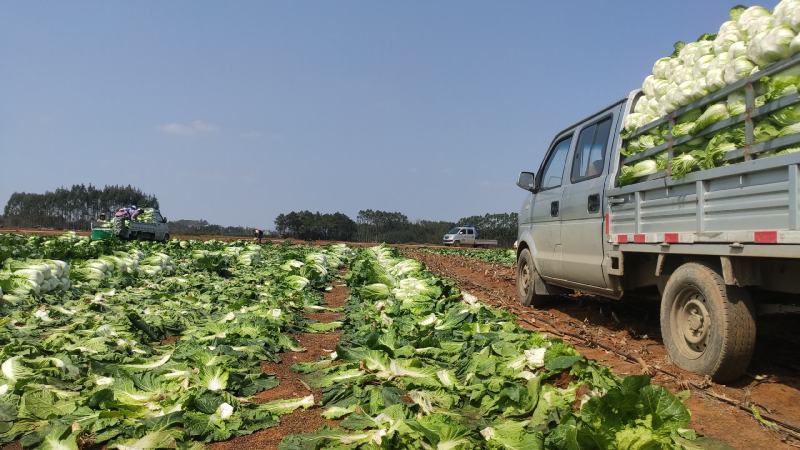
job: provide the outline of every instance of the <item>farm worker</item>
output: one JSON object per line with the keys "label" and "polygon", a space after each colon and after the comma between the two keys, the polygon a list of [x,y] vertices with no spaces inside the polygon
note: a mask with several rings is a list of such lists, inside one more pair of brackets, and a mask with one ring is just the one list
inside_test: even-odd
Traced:
{"label": "farm worker", "polygon": [[134,220],[141,214],[145,211],[141,208],[138,208],[134,206],[131,214],[131,219]]}
{"label": "farm worker", "polygon": [[258,242],[259,244],[262,243],[263,235],[264,235],[263,230],[259,229],[256,229],[254,232],[255,238]]}
{"label": "farm worker", "polygon": [[108,228],[110,224],[107,220],[106,214],[104,213],[100,213],[98,217],[97,226],[100,228]]}

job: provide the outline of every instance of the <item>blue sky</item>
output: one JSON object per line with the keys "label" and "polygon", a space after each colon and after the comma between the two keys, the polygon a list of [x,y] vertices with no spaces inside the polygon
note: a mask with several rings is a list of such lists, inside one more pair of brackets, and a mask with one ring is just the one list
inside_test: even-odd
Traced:
{"label": "blue sky", "polygon": [[453,220],[466,215],[517,210],[525,194],[514,185],[519,170],[536,168],[554,132],[624,96],[639,85],[657,58],[671,52],[672,42],[716,31],[736,1],[615,1],[611,2],[467,1],[340,1],[227,2],[193,1],[4,2],[0,8],[0,193],[0,206],[13,191],[39,192],[74,183],[132,184],[158,196],[169,218],[204,218],[215,223],[272,227],[275,214],[292,210],[342,211],[354,217],[359,209],[401,210],[410,217]]}

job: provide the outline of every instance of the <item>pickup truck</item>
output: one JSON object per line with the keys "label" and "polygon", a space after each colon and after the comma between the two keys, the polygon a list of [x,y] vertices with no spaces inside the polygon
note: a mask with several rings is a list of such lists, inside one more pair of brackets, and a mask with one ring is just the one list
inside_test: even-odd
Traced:
{"label": "pickup truck", "polygon": [[777,149],[800,144],[800,132],[757,144],[753,137],[753,119],[800,101],[796,93],[756,108],[753,92],[759,79],[800,64],[800,55],[769,66],[753,75],[721,89],[635,131],[633,137],[662,124],[673,125],[680,114],[719,101],[735,91],[746,91],[746,112],[711,126],[704,134],[733,125],[745,123],[745,147],[725,153],[730,165],[694,172],[676,180],[665,170],[624,186],[618,182],[620,167],[667,150],[672,161],[674,147],[692,136],[672,137],[671,130],[667,142],[644,153],[626,157],[621,155],[622,123],[642,94],[639,90],[559,132],[553,139],[537,172],[521,172],[517,185],[529,192],[519,214],[517,257],[517,292],[521,304],[539,306],[550,297],[574,290],[619,300],[626,293],[647,291],[659,294],[661,335],[671,360],[681,367],[726,382],[743,374],[751,359],[756,341],[756,314],[763,313],[797,312],[800,289],[800,152],[761,158]]}
{"label": "pickup truck", "polygon": [[113,232],[118,238],[127,240],[130,239],[147,240],[168,241],[170,238],[169,229],[166,218],[162,216],[159,210],[155,209],[152,213],[153,220],[148,222],[133,220],[121,217],[113,217]]}
{"label": "pickup truck", "polygon": [[457,246],[462,245],[466,245],[474,247],[483,246],[495,246],[498,244],[497,240],[483,239],[478,239],[478,230],[473,226],[460,226],[450,229],[443,237],[443,244]]}

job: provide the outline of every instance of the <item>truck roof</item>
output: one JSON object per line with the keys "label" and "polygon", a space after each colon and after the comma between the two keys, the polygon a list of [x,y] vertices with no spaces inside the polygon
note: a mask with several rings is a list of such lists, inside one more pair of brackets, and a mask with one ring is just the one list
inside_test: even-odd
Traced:
{"label": "truck roof", "polygon": [[625,97],[619,100],[618,100],[604,108],[597,111],[591,114],[563,129],[554,135],[556,137],[560,136],[569,130],[574,128],[579,125],[594,117],[603,113],[627,101],[629,97]]}

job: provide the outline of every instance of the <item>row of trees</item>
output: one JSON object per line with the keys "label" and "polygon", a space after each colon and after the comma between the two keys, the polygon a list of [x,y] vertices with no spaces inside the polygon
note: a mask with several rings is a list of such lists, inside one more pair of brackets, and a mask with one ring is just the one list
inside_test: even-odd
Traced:
{"label": "row of trees", "polygon": [[14,192],[10,197],[4,209],[3,223],[7,226],[22,227],[44,227],[82,230],[89,229],[91,221],[95,220],[100,213],[110,214],[118,208],[125,205],[136,205],[140,207],[149,207],[158,208],[158,201],[156,197],[129,185],[125,186],[115,185],[98,188],[92,185],[76,184],[69,188],[63,187],[42,194],[21,192]]}
{"label": "row of trees", "polygon": [[443,234],[455,224],[447,221],[432,221],[428,220],[410,221],[407,216],[399,212],[391,212],[367,209],[359,211],[357,216],[358,230],[358,241],[367,242],[408,243],[412,242],[423,243],[440,243]]}
{"label": "row of trees", "polygon": [[338,212],[332,214],[306,211],[292,212],[285,214],[279,214],[274,221],[278,235],[308,240],[334,240],[351,241],[355,240],[357,229],[356,223],[345,214]]}
{"label": "row of trees", "polygon": [[173,235],[212,235],[235,236],[253,236],[255,229],[251,227],[235,226],[225,226],[213,224],[204,219],[196,220],[190,220],[182,219],[169,222],[170,233]]}
{"label": "row of trees", "polygon": [[[490,214],[461,218],[457,222],[424,220],[410,221],[406,215],[396,212],[367,209],[359,211],[355,221],[343,213],[326,213],[303,211],[281,214],[274,220],[278,235],[308,240],[330,240],[399,243],[439,243],[443,234],[454,225],[475,225],[480,231],[481,237],[498,240],[501,245],[507,246],[512,244],[516,238],[517,226],[517,213]],[[115,185],[98,188],[92,185],[78,184],[68,188],[62,187],[42,194],[21,192],[14,192],[9,199],[0,218],[0,225],[14,227],[40,227],[81,230],[88,230],[92,223],[102,212],[110,216],[118,207],[134,204],[141,207],[160,207],[157,198],[130,185],[122,186]],[[251,236],[255,229],[248,227],[215,225],[202,220],[179,220],[170,222],[171,234],[197,234]]]}
{"label": "row of trees", "polygon": [[280,236],[311,240],[335,240],[369,242],[404,243],[440,243],[443,235],[455,225],[475,225],[479,230],[482,238],[495,239],[503,246],[510,246],[516,238],[517,228],[517,213],[490,214],[461,218],[456,222],[423,220],[411,221],[403,213],[367,209],[359,211],[355,222],[344,214],[338,212],[333,214],[313,213],[309,211],[292,212],[279,215],[275,220],[276,231]]}

